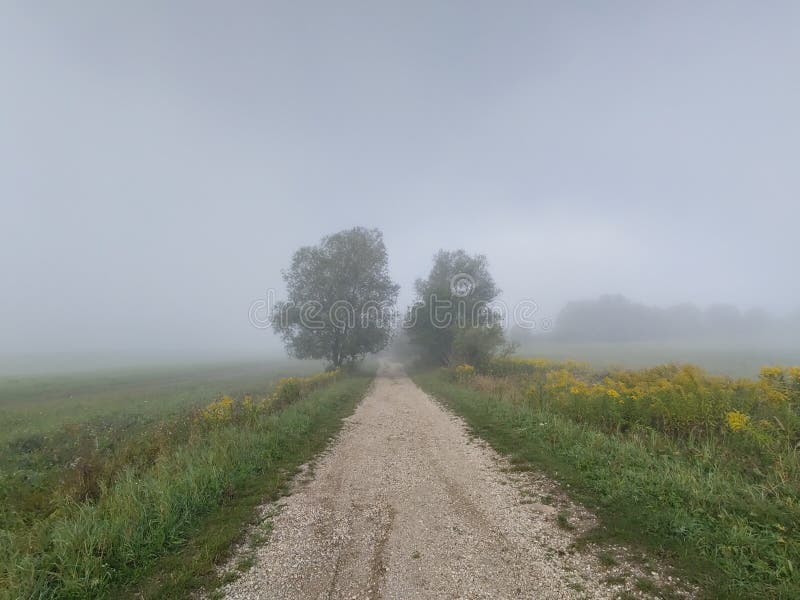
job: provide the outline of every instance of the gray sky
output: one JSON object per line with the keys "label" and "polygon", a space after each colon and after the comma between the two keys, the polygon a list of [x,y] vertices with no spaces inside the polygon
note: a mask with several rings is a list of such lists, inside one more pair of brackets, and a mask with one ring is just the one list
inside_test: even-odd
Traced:
{"label": "gray sky", "polygon": [[428,272],[435,249],[461,247],[486,254],[507,299],[532,298],[551,316],[568,300],[618,292],[650,304],[730,302],[785,312],[800,306],[797,241],[800,204],[800,6],[797,2],[255,2],[18,2],[0,3],[0,202],[2,206],[0,352],[179,349],[207,352],[252,351],[277,343],[247,323],[248,305],[271,287],[282,288],[280,274],[296,248],[342,228],[363,224],[383,229],[404,305],[411,299],[413,279]]}

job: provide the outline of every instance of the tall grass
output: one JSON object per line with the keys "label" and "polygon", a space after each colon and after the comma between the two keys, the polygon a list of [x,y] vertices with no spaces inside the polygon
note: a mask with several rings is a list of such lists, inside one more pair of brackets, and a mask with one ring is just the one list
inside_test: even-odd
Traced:
{"label": "tall grass", "polygon": [[591,422],[610,432],[621,432],[642,427],[659,431],[675,439],[702,439],[726,446],[737,458],[758,459],[765,465],[771,464],[778,455],[795,450],[800,438],[800,367],[763,367],[757,380],[713,376],[692,365],[664,365],[638,370],[596,371],[584,364],[571,362],[562,363],[539,359],[521,359],[507,358],[493,361],[487,368],[488,380],[454,370],[454,375],[477,386],[486,385],[488,389],[503,388],[507,394],[517,395],[522,392],[527,403],[564,414],[579,422]]}
{"label": "tall grass", "polygon": [[[731,427],[725,414],[735,402],[754,402],[736,405],[765,417],[771,410],[787,423],[797,416],[793,399],[783,406],[758,405],[759,382],[712,381],[739,391],[732,393],[718,390],[718,403],[709,403],[698,380],[671,391],[676,399],[672,406],[667,396],[654,404],[653,412],[626,413],[619,382],[647,382],[652,372],[600,373],[582,365],[541,362],[536,365],[510,362],[493,364],[494,375],[478,375],[465,368],[420,374],[415,378],[422,387],[440,398],[498,449],[547,472],[566,484],[579,500],[596,509],[607,527],[602,533],[632,543],[644,543],[659,552],[667,552],[687,573],[702,583],[709,597],[800,598],[800,468],[793,425],[776,426],[769,439],[753,440],[744,428]],[[593,396],[571,380],[565,385],[565,372],[586,386],[601,386]],[[684,411],[686,427],[676,427]],[[662,419],[665,409],[677,419]],[[701,380],[703,372],[692,371]],[[607,392],[618,389],[618,396]]]}
{"label": "tall grass", "polygon": [[245,398],[235,401],[229,418],[210,420],[204,412],[189,413],[166,425],[167,435],[157,429],[144,429],[128,440],[128,451],[150,447],[156,439],[158,450],[149,464],[126,466],[101,482],[97,496],[76,500],[64,495],[44,518],[31,518],[31,514],[7,515],[0,537],[0,598],[100,598],[124,583],[134,582],[148,571],[159,557],[182,546],[194,527],[204,516],[219,509],[254,477],[284,479],[289,469],[304,461],[324,444],[365,391],[370,379],[363,377],[348,377],[336,382],[328,379],[320,385],[301,384],[299,392],[287,400],[273,394],[259,403],[260,409],[247,412]]}

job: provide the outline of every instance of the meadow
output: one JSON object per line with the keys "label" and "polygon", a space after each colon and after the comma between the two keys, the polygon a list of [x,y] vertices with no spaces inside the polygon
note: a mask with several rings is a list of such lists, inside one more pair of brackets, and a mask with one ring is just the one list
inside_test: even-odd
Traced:
{"label": "meadow", "polygon": [[529,336],[520,342],[518,354],[522,356],[539,356],[562,361],[575,361],[588,363],[599,369],[641,368],[664,363],[688,363],[696,365],[711,373],[736,377],[756,378],[762,366],[772,364],[800,364],[800,349],[794,344],[772,340],[759,341],[750,339],[745,342],[712,340],[632,342],[570,342],[553,340],[543,336]]}
{"label": "meadow", "polygon": [[307,374],[318,365],[283,362],[271,365],[246,364],[21,377],[6,376],[0,380],[0,407],[3,413],[0,467],[0,598],[96,598],[124,594],[139,597],[184,597],[199,585],[214,586],[216,565],[224,557],[259,503],[279,493],[294,469],[322,449],[369,386],[370,376],[337,372]]}
{"label": "meadow", "polygon": [[479,434],[523,468],[542,469],[569,488],[571,494],[598,513],[604,525],[586,539],[615,539],[636,546],[643,545],[676,565],[681,573],[698,583],[709,598],[800,598],[800,391],[800,368],[766,367],[753,379],[711,375],[695,365],[665,365],[642,369],[598,369],[583,363],[533,359],[508,358],[494,360],[480,371],[469,365],[416,374],[416,381],[461,416]]}
{"label": "meadow", "polygon": [[159,418],[185,408],[202,405],[223,393],[239,395],[264,389],[281,376],[309,374],[322,368],[321,363],[283,360],[266,363],[258,362],[160,367],[104,369],[48,374],[0,374],[0,445],[23,437],[44,434],[68,423],[85,423],[93,420],[137,417],[142,419]]}

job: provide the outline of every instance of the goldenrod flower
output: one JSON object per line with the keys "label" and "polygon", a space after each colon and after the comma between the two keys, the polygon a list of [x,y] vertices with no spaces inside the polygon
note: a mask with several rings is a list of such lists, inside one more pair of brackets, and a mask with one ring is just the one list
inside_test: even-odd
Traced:
{"label": "goldenrod flower", "polygon": [[760,377],[763,379],[780,379],[783,374],[783,368],[776,366],[765,366],[760,369]]}
{"label": "goldenrod flower", "polygon": [[731,411],[726,414],[726,422],[731,431],[736,432],[743,430],[747,425],[750,419],[748,415],[738,411]]}
{"label": "goldenrod flower", "polygon": [[203,419],[209,422],[215,423],[219,423],[231,420],[233,412],[233,398],[226,395],[220,399],[208,405],[202,412]]}

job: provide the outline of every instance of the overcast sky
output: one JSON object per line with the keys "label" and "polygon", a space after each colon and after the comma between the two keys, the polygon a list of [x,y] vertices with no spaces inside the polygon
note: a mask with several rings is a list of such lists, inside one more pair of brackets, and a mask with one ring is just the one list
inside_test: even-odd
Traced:
{"label": "overcast sky", "polygon": [[0,352],[188,349],[200,352],[254,351],[276,343],[271,335],[249,327],[247,306],[271,287],[282,289],[280,274],[296,248],[354,224],[381,228],[404,304],[411,299],[413,280],[427,272],[435,249],[460,247],[485,254],[507,299],[532,298],[552,317],[566,300],[617,292],[650,304],[727,302],[785,312],[800,306],[800,2],[252,2],[102,2],[1,2],[0,7],[0,272]]}

